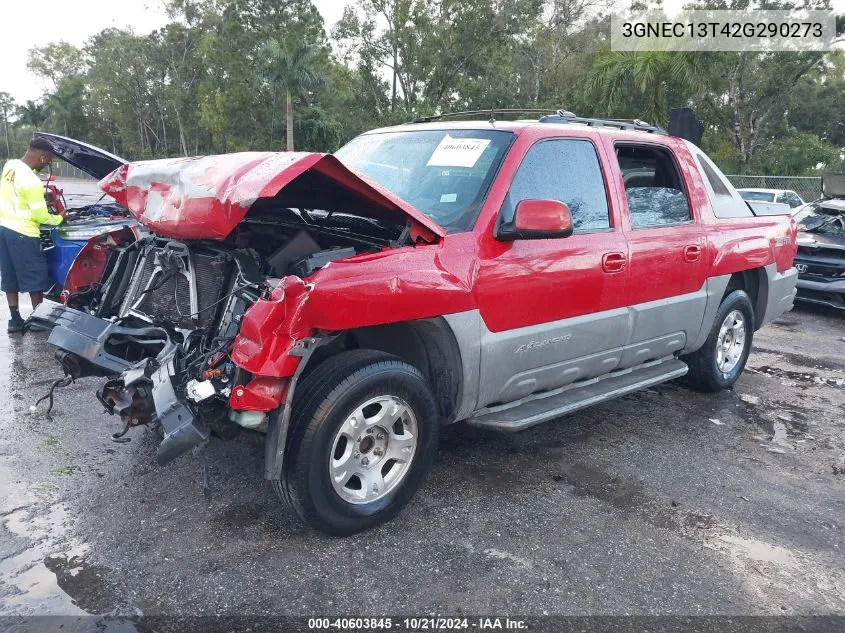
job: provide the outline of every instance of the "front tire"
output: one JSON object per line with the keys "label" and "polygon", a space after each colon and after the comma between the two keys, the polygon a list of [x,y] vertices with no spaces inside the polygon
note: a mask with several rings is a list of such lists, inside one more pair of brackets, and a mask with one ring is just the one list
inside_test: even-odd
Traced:
{"label": "front tire", "polygon": [[437,441],[439,424],[436,403],[421,372],[396,356],[368,350],[355,350],[342,353],[323,362],[302,380],[294,398],[291,428],[282,479],[275,484],[278,494],[307,524],[329,535],[346,536],[368,529],[393,518],[408,503],[422,483],[432,461]]}
{"label": "front tire", "polygon": [[694,389],[706,392],[716,392],[732,387],[743,371],[751,348],[754,328],[754,311],[748,294],[742,290],[736,290],[724,297],[715,317],[711,331],[704,345],[699,350],[681,359],[690,367],[685,381]]}

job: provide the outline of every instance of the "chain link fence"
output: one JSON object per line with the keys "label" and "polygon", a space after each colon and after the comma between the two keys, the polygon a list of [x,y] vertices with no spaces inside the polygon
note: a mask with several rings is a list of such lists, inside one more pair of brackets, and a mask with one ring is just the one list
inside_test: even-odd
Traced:
{"label": "chain link fence", "polygon": [[794,191],[806,202],[818,199],[822,193],[822,177],[811,176],[807,177],[789,176],[732,175],[725,175],[736,189],[746,188],[777,189]]}
{"label": "chain link fence", "polygon": [[82,171],[59,159],[55,159],[51,167],[52,173],[57,178],[76,178],[88,180],[93,180],[91,176]]}

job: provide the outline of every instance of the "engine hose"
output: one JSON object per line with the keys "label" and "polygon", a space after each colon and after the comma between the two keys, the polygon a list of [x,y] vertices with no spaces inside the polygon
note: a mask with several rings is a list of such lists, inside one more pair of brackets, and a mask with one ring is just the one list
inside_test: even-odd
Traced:
{"label": "engine hose", "polygon": [[130,428],[130,423],[126,422],[121,430],[115,433],[113,433],[111,437],[112,441],[119,443],[126,443],[131,441],[132,438],[124,437]]}
{"label": "engine hose", "polygon": [[71,384],[74,380],[72,375],[68,375],[53,382],[47,394],[39,399],[35,404],[33,408],[37,408],[43,401],[48,400],[49,401],[46,413],[49,417],[54,404],[54,392],[57,387],[65,387]]}

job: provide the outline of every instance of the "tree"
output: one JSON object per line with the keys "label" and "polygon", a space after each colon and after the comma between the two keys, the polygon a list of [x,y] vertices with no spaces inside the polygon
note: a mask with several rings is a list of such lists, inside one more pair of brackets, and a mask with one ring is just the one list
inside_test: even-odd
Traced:
{"label": "tree", "polygon": [[28,125],[36,129],[40,128],[49,117],[49,112],[47,107],[44,103],[31,100],[27,100],[24,104],[18,107],[17,114],[17,122],[21,125]]}
{"label": "tree", "polygon": [[[176,119],[180,151],[186,157],[189,153],[188,118],[196,99],[196,88],[204,73],[198,57],[198,47],[203,33],[197,28],[176,23],[172,23],[151,35],[153,61],[163,79],[163,96],[171,106]],[[164,118],[164,108],[160,106],[160,116]],[[166,134],[166,124],[162,121],[162,126]]]}
{"label": "tree", "polygon": [[61,81],[55,92],[47,96],[47,103],[51,117],[55,125],[63,130],[65,136],[69,136],[81,124],[82,112],[82,99],[85,86],[80,77],[71,77]]}
{"label": "tree", "polygon": [[32,48],[28,52],[27,68],[35,74],[50,81],[54,89],[58,87],[61,82],[67,78],[81,74],[85,65],[84,55],[81,50],[66,42],[60,41],[41,47]]}
{"label": "tree", "polygon": [[759,152],[752,166],[754,173],[773,174],[806,175],[817,174],[819,165],[831,167],[840,162],[840,149],[825,142],[812,134],[790,130],[784,130],[781,134],[775,137]]}
{"label": "tree", "polygon": [[618,113],[631,118],[644,118],[659,125],[665,125],[668,120],[668,112],[671,107],[685,105],[689,97],[699,92],[703,86],[700,55],[691,53],[656,51],[636,52],[607,51],[599,54],[593,66],[588,91],[605,104],[610,113]]}
{"label": "tree", "polygon": [[[775,131],[781,129],[787,115],[789,92],[805,75],[821,72],[827,61],[828,54],[818,51],[788,52],[758,52],[744,51],[701,54],[702,72],[706,77],[700,99],[706,108],[706,122],[729,138],[736,154],[738,171],[743,174],[754,164],[760,146],[770,146]],[[694,0],[688,7],[696,9],[727,9],[830,10],[830,0]]]}
{"label": "tree", "polygon": [[0,115],[2,115],[2,120],[3,124],[6,150],[6,156],[11,158],[11,152],[9,132],[9,122],[8,118],[9,114],[15,110],[15,103],[11,95],[5,92],[0,92]]}
{"label": "tree", "polygon": [[[334,30],[345,54],[352,53],[359,60],[359,68],[371,67],[377,72],[385,69],[390,72],[391,112],[397,111],[401,92],[403,112],[396,115],[404,118],[411,114],[464,106],[468,104],[494,106],[499,97],[514,99],[513,91],[496,89],[513,83],[513,59],[521,38],[531,28],[543,3],[539,0],[441,0],[434,2],[423,0],[360,0],[357,11],[347,10]],[[376,25],[385,25],[380,32]]]}
{"label": "tree", "polygon": [[284,91],[286,107],[286,151],[294,151],[294,123],[293,98],[307,100],[311,92],[325,86],[327,81],[316,73],[314,67],[315,47],[299,42],[287,45],[276,39],[269,39],[262,50],[266,62],[265,75],[274,86],[280,88]]}

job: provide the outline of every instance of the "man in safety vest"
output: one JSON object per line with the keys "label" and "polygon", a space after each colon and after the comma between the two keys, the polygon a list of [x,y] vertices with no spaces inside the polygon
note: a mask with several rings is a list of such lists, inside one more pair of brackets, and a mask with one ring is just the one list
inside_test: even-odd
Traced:
{"label": "man in safety vest", "polygon": [[52,146],[44,139],[33,139],[22,159],[6,161],[0,177],[0,290],[6,294],[11,316],[8,326],[8,332],[20,332],[24,323],[19,311],[19,292],[29,292],[33,308],[42,302],[44,293],[50,286],[46,257],[41,250],[40,235],[40,225],[56,225],[62,222],[63,217],[50,214],[46,203],[44,185],[35,173],[49,165],[53,158]]}

